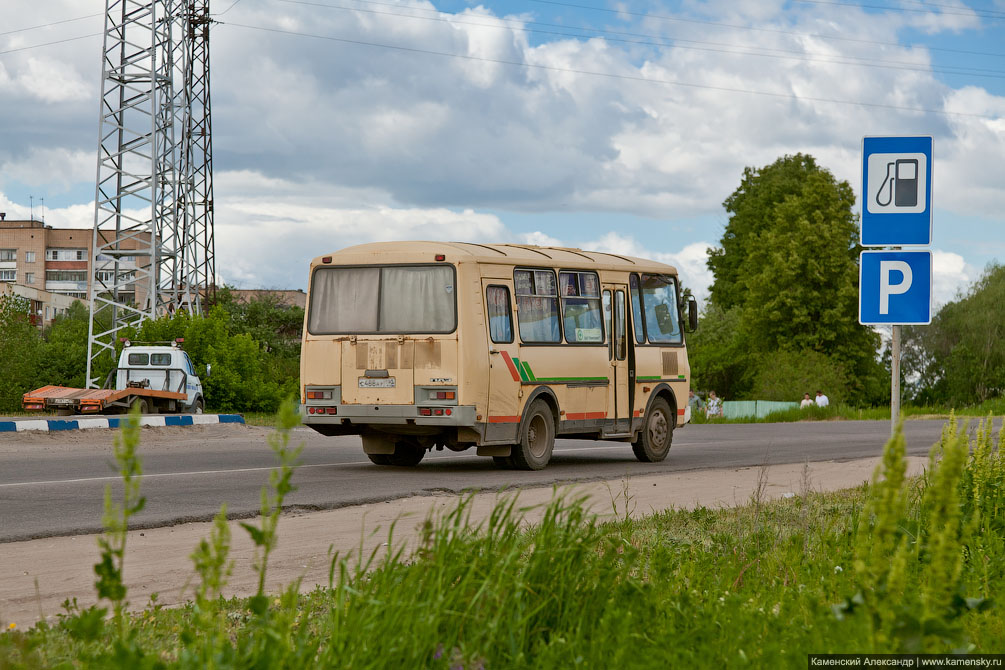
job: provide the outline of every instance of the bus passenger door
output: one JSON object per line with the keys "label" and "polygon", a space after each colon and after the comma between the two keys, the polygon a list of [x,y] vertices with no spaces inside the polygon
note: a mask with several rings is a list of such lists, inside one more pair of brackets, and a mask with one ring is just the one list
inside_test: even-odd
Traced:
{"label": "bus passenger door", "polygon": [[519,351],[516,339],[516,328],[513,305],[513,279],[498,279],[482,278],[482,289],[485,308],[486,336],[488,347],[488,401],[484,421],[486,425],[485,437],[486,441],[504,440],[510,443],[516,443],[521,413],[520,401],[521,381]]}
{"label": "bus passenger door", "polygon": [[630,344],[627,332],[627,286],[622,284],[604,284],[603,301],[605,324],[605,330],[607,334],[608,354],[611,368],[610,381],[608,388],[608,420],[615,419],[613,427],[607,429],[604,433],[629,433],[631,423],[631,408],[629,396],[630,385],[634,380],[629,378],[628,348]]}

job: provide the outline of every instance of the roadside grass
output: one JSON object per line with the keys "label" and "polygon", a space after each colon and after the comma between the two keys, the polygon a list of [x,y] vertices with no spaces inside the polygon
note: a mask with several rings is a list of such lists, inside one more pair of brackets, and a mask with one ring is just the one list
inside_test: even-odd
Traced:
{"label": "roadside grass", "polygon": [[[279,595],[224,600],[218,595],[228,572],[229,535],[221,518],[193,555],[199,580],[194,601],[175,610],[156,606],[106,622],[104,610],[70,608],[57,623],[0,635],[0,668],[52,667],[221,668],[241,667],[486,668],[806,666],[808,652],[1005,652],[1005,610],[992,599],[1005,585],[1005,430],[994,441],[988,421],[969,438],[952,418],[933,452],[925,476],[906,479],[905,443],[899,431],[885,446],[882,463],[870,484],[828,495],[811,492],[807,476],[796,497],[768,502],[760,485],[745,506],[727,509],[674,510],[634,519],[631,500],[611,502],[618,519],[603,524],[585,511],[582,500],[559,496],[543,509],[542,520],[528,525],[516,497],[502,497],[486,521],[473,521],[469,497],[461,498],[454,510],[425,522],[414,553],[387,549],[332,557],[329,584],[301,596],[296,582]],[[288,449],[291,410],[284,409],[285,420],[271,444],[280,464],[263,491],[262,525],[258,527],[263,551],[256,565],[263,575],[275,536],[274,522],[296,451]]]}
{"label": "roadside grass", "polygon": [[[851,420],[891,420],[890,407],[859,408],[842,405],[831,405],[823,408],[813,406],[805,408],[795,408],[771,413],[762,418],[748,417],[729,418],[719,417],[707,417],[701,412],[692,415],[692,422],[696,424],[723,423],[727,424],[742,423],[770,423],[808,421]],[[903,418],[949,419],[951,413],[957,416],[978,418],[990,415],[1001,416],[1005,415],[1005,396],[987,400],[977,405],[955,409],[946,407],[905,405],[901,407],[901,414]]]}
{"label": "roadside grass", "polygon": [[261,426],[268,427],[272,427],[276,425],[278,414],[275,412],[245,412],[241,413],[247,425]]}

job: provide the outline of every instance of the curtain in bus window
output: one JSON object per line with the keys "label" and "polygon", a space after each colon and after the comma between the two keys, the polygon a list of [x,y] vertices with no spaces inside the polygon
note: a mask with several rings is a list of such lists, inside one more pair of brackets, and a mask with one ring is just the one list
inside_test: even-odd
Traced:
{"label": "curtain in bus window", "polygon": [[380,276],[380,268],[323,268],[315,271],[311,291],[311,300],[308,330],[312,333],[364,333],[378,331],[378,295]]}
{"label": "curtain in bus window", "polygon": [[521,339],[525,342],[541,343],[546,342],[560,342],[558,307],[558,298],[531,296],[520,296],[518,300],[518,313],[519,327]]}
{"label": "curtain in bus window", "polygon": [[513,341],[512,327],[510,311],[509,292],[506,287],[498,286],[489,286],[486,290],[486,300],[491,340],[495,343],[509,343]]}
{"label": "curtain in bus window", "polygon": [[682,341],[678,314],[675,282],[673,278],[660,275],[642,275],[642,296],[645,314],[645,320],[648,338],[651,343],[667,343],[676,344]]}
{"label": "curtain in bus window", "polygon": [[451,332],[455,327],[455,303],[452,267],[448,266],[432,267],[386,267],[382,269],[381,285],[380,332]]}
{"label": "curtain in bus window", "polygon": [[559,281],[562,295],[563,321],[566,340],[571,343],[586,343],[593,342],[600,343],[604,342],[599,291],[599,283],[596,275],[589,273],[561,272]]}
{"label": "curtain in bus window", "polygon": [[637,343],[641,344],[645,343],[645,334],[643,328],[641,301],[638,278],[635,274],[630,276],[630,287],[634,335]]}

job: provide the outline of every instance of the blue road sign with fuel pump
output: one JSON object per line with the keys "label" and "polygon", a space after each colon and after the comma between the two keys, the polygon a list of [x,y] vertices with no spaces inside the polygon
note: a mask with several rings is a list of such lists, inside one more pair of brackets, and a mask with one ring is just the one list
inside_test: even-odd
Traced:
{"label": "blue road sign with fuel pump", "polygon": [[891,246],[930,245],[932,237],[932,193],[933,141],[931,136],[913,137],[864,137],[863,142],[863,175],[861,225],[861,242],[863,246]]}
{"label": "blue road sign with fuel pump", "polygon": [[862,251],[860,258],[860,291],[859,322],[865,325],[922,325],[931,323],[932,288],[933,284],[932,255],[929,250],[919,251]]}

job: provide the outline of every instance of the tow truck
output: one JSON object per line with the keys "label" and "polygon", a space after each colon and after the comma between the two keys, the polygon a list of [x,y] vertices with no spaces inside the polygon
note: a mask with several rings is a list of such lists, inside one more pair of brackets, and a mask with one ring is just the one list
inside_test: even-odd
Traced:
{"label": "tow truck", "polygon": [[[24,394],[21,405],[25,411],[54,411],[62,415],[124,413],[137,406],[141,414],[203,413],[205,407],[202,383],[189,356],[180,346],[184,342],[181,338],[173,342],[135,343],[125,341],[117,367],[110,371],[102,389],[85,389],[48,385]],[[209,377],[210,369],[207,363],[204,374]]]}

